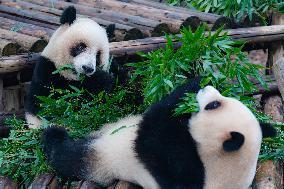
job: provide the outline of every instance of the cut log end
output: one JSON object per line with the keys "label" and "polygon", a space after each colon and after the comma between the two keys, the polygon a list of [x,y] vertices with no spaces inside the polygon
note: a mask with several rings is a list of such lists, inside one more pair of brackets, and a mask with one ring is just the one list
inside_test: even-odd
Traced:
{"label": "cut log end", "polygon": [[171,33],[171,30],[168,24],[164,23],[160,23],[162,24],[158,24],[154,29],[151,35],[152,37],[156,37],[164,35],[166,33]]}
{"label": "cut log end", "polygon": [[182,23],[181,28],[185,27],[189,27],[193,32],[196,31],[196,30],[199,26],[201,24],[201,20],[197,17],[196,16],[193,16],[189,17]]}
{"label": "cut log end", "polygon": [[237,24],[231,19],[226,17],[221,17],[217,19],[212,28],[212,31],[219,29],[221,27],[223,27],[225,29],[233,29],[237,28]]}
{"label": "cut log end", "polygon": [[29,51],[32,52],[39,52],[43,51],[43,50],[46,46],[48,43],[47,41],[43,39],[40,39],[36,41],[32,46]]}
{"label": "cut log end", "polygon": [[13,55],[17,54],[18,45],[15,43],[7,40],[1,39],[0,40],[0,55],[5,56]]}
{"label": "cut log end", "polygon": [[124,37],[124,41],[131,40],[139,39],[144,38],[144,36],[142,32],[140,32],[142,31],[136,28],[134,28],[129,30],[128,30],[125,35]]}

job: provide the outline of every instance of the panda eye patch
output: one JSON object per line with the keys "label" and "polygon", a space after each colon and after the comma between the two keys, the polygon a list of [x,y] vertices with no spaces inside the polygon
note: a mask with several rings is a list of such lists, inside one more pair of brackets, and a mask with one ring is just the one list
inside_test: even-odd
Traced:
{"label": "panda eye patch", "polygon": [[211,110],[216,109],[221,106],[221,102],[217,101],[213,101],[209,103],[205,106],[205,108],[203,109],[207,110]]}
{"label": "panda eye patch", "polygon": [[82,42],[78,44],[77,44],[73,47],[71,48],[70,52],[71,56],[75,57],[82,53],[83,52],[84,52],[87,47],[88,46],[84,43]]}

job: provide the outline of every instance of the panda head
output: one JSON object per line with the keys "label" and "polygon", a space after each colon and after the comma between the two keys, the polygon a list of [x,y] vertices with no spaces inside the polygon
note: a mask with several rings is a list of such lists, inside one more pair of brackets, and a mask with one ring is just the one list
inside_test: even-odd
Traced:
{"label": "panda head", "polygon": [[64,10],[60,20],[61,25],[55,32],[52,36],[48,44],[41,55],[49,59],[54,63],[56,68],[59,68],[67,64],[72,64],[75,69],[75,73],[71,71],[62,71],[61,73],[65,78],[73,80],[77,78],[75,74],[84,74],[90,76],[99,68],[108,71],[109,65],[109,44],[107,36],[106,30],[99,25],[94,21],[88,18],[76,18],[76,9],[72,6],[71,6]]}
{"label": "panda head", "polygon": [[[199,145],[202,151],[208,153],[208,154],[218,152],[220,156],[225,156],[237,151],[242,151],[249,154],[257,154],[259,153],[262,137],[270,137],[275,136],[276,132],[272,126],[268,124],[259,123],[254,115],[244,104],[237,100],[232,98],[222,96],[213,86],[208,86],[199,91],[197,95],[197,99],[200,111],[191,117],[190,124],[190,132]],[[257,153],[253,153],[254,150]]]}

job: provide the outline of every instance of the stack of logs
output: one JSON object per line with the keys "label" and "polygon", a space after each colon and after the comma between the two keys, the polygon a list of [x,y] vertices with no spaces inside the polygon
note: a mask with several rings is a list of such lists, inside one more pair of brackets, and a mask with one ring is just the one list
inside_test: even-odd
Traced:
{"label": "stack of logs", "polygon": [[[224,24],[226,28],[236,28],[237,24],[233,20],[209,13],[203,13],[193,10],[189,10],[184,8],[167,6],[164,4],[142,0],[64,0],[51,0],[0,0],[0,55],[4,56],[13,55],[23,52],[41,52],[47,43],[54,30],[59,27],[59,18],[63,9],[71,5],[75,6],[78,12],[78,17],[89,17],[104,27],[115,24],[116,28],[111,41],[123,41],[164,35],[164,33],[177,33],[183,27],[191,27],[193,31],[202,23],[206,23],[209,29],[215,29]],[[252,26],[252,24],[245,22],[246,18],[243,23],[238,25],[242,27]]]}
{"label": "stack of logs", "polygon": [[52,1],[48,0],[0,0],[0,55],[10,55],[23,52],[39,52],[44,48],[53,32],[59,25],[59,19],[63,9],[71,5],[75,6],[78,13],[78,17],[89,17],[104,27],[114,23],[116,27],[112,41],[122,41],[164,35],[164,33],[177,33],[181,27],[188,26],[194,29],[202,22],[207,23],[208,27],[212,27],[216,22],[219,25],[225,21],[220,16],[208,13],[202,13],[197,11],[193,11],[183,8],[167,6],[163,4],[141,0],[131,0],[127,1],[121,0],[70,0],[62,1],[56,0]]}

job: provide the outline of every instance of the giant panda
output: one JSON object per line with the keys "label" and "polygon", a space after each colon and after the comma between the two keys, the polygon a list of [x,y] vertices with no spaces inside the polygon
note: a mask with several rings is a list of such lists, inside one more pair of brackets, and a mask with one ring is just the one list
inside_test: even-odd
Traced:
{"label": "giant panda", "polygon": [[[39,128],[41,121],[36,115],[40,109],[38,101],[36,96],[49,96],[52,87],[62,89],[66,89],[71,85],[79,88],[83,88],[92,93],[96,93],[102,91],[111,91],[114,82],[112,75],[108,73],[109,65],[109,44],[106,30],[99,25],[94,21],[88,18],[76,18],[76,10],[72,5],[63,11],[60,20],[61,25],[54,33],[50,39],[50,41],[41,54],[39,61],[35,66],[31,84],[25,100],[25,104],[26,120],[30,128]],[[71,64],[74,66],[74,70],[64,70],[57,74],[54,74],[54,71],[61,68],[67,64]],[[79,81],[77,77],[78,74],[82,74],[86,76],[83,82]]]}
{"label": "giant panda", "polygon": [[[190,81],[174,90],[171,94],[149,108],[144,114],[126,117],[115,123],[107,124],[99,131],[91,134],[87,138],[76,140],[71,139],[64,128],[56,126],[51,126],[44,130],[43,139],[44,151],[49,162],[61,177],[75,180],[79,179],[96,182],[104,187],[110,184],[117,179],[128,181],[139,185],[146,189],[248,189],[255,175],[257,160],[260,149],[262,138],[275,136],[276,132],[271,125],[260,123],[249,109],[238,100],[222,96],[219,91],[211,86],[199,89],[199,79]],[[197,92],[197,99],[199,106],[199,112],[192,114],[185,114],[178,116],[173,116],[173,112],[182,98],[189,92]]]}

